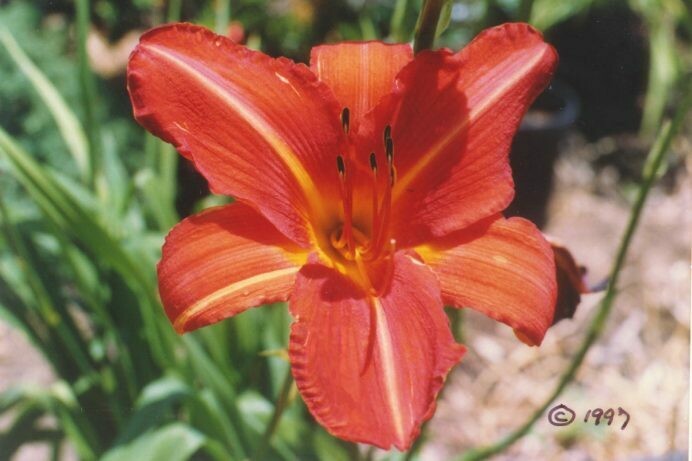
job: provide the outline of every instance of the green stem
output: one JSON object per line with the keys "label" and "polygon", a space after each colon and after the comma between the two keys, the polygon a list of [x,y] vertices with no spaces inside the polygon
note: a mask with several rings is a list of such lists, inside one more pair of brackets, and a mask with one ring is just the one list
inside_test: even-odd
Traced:
{"label": "green stem", "polygon": [[168,5],[167,18],[167,22],[176,22],[180,21],[181,17],[182,5],[182,0],[170,0]]}
{"label": "green stem", "polygon": [[81,88],[81,92],[84,115],[84,123],[89,150],[89,183],[93,185],[99,168],[97,152],[99,150],[96,117],[95,112],[95,106],[96,94],[95,83],[89,65],[86,47],[87,36],[90,26],[90,9],[89,0],[75,0],[76,8],[76,24],[79,80]]}
{"label": "green stem", "polygon": [[656,132],[656,129],[664,114],[667,100],[679,74],[676,64],[675,47],[675,28],[670,19],[664,14],[660,14],[644,9],[643,14],[648,32],[649,58],[648,81],[645,95],[639,134],[647,140],[652,139]]}
{"label": "green stem", "polygon": [[372,18],[366,15],[361,15],[359,22],[361,33],[361,40],[375,40],[378,38],[376,29],[374,24]]}
{"label": "green stem", "polygon": [[425,0],[421,9],[415,33],[414,42],[414,54],[426,49],[430,49],[434,44],[438,24],[442,8],[445,2],[444,0]]}
{"label": "green stem", "polygon": [[621,241],[614,264],[611,271],[610,282],[596,314],[589,326],[586,336],[571,363],[560,379],[557,386],[539,409],[535,411],[527,421],[515,431],[493,445],[472,450],[460,457],[458,461],[477,461],[486,459],[501,452],[528,433],[532,427],[541,417],[548,408],[574,378],[588,351],[604,329],[605,322],[612,308],[613,302],[617,294],[617,284],[621,270],[624,264],[625,258],[647,197],[672,140],[681,125],[688,108],[692,102],[692,85],[688,84],[685,90],[685,94],[672,122],[668,121],[661,129],[658,136],[647,157],[643,172],[643,182],[639,189],[636,199],[632,207],[630,218]]}
{"label": "green stem", "polygon": [[397,0],[395,5],[390,24],[390,38],[391,36],[395,42],[405,42],[409,36],[407,36],[404,30],[404,20],[406,16],[407,5],[408,1],[406,0]]}
{"label": "green stem", "polygon": [[260,461],[266,459],[265,455],[269,449],[271,444],[271,440],[278,426],[282,416],[289,403],[291,391],[293,384],[293,378],[290,367],[288,367],[286,374],[275,405],[274,411],[264,433],[262,438],[251,460]]}
{"label": "green stem", "polygon": [[518,17],[519,21],[524,22],[530,22],[533,6],[533,0],[521,0],[519,6],[518,13]]}
{"label": "green stem", "polygon": [[450,313],[450,326],[455,339],[459,343],[464,343],[463,327],[464,321],[464,310],[452,307]]}
{"label": "green stem", "polygon": [[360,461],[361,459],[360,451],[357,443],[352,443],[348,442],[346,446],[346,449],[348,453],[348,459],[351,461]]}
{"label": "green stem", "polygon": [[230,19],[230,0],[215,0],[215,30],[217,34],[223,35],[227,35],[228,31],[228,26]]}

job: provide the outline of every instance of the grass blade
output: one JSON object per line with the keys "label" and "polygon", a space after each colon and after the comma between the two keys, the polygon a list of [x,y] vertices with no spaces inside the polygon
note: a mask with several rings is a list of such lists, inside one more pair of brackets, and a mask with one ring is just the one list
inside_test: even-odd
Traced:
{"label": "grass blade", "polygon": [[89,184],[92,184],[96,177],[100,167],[96,153],[101,151],[99,128],[96,119],[96,90],[94,78],[89,65],[86,47],[86,43],[90,25],[90,4],[89,0],[75,0],[76,12],[77,49],[78,53],[78,75],[81,88],[87,140],[90,154],[90,159]]}
{"label": "grass blade", "polygon": [[169,354],[175,337],[171,328],[162,328],[167,323],[160,319],[163,317],[156,294],[156,284],[153,271],[147,271],[139,262],[138,256],[127,252],[124,246],[102,227],[90,211],[85,209],[33,159],[11,139],[7,133],[0,128],[0,155],[6,157],[17,180],[21,183],[49,220],[61,233],[80,242],[88,251],[93,259],[115,270],[125,282],[138,296],[140,304],[137,308],[137,315],[141,315],[142,327],[152,354],[159,365],[165,367],[176,359]]}
{"label": "grass blade", "polygon": [[105,454],[101,461],[159,460],[174,461],[186,461],[205,444],[205,436],[189,426],[181,423],[173,423],[159,429],[145,433],[127,445],[116,447]]}
{"label": "grass blade", "polygon": [[91,169],[91,162],[87,140],[83,128],[75,115],[70,109],[55,87],[41,71],[28,57],[5,26],[0,25],[0,41],[7,51],[12,59],[24,74],[37,92],[54,118],[63,139],[78,168],[82,180],[88,183]]}

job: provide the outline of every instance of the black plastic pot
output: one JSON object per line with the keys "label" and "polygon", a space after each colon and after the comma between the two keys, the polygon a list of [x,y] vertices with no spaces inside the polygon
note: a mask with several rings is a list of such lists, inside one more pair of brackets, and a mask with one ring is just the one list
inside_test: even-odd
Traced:
{"label": "black plastic pot", "polygon": [[505,214],[509,216],[522,216],[542,227],[546,224],[547,206],[552,186],[554,165],[562,142],[569,129],[576,121],[579,111],[579,101],[574,91],[566,85],[555,81],[536,100],[524,118],[511,148],[510,159],[517,194]]}

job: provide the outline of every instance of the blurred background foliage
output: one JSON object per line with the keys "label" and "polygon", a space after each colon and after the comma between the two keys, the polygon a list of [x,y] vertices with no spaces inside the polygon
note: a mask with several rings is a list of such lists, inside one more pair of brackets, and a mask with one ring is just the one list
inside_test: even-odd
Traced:
{"label": "blurred background foliage", "polygon": [[[368,458],[373,453],[332,438],[313,422],[287,379],[286,348],[290,318],[283,306],[253,311],[184,337],[176,337],[157,299],[155,267],[165,233],[184,215],[225,199],[209,196],[204,182],[169,146],[146,134],[133,120],[123,77],[127,56],[142,30],[178,18],[203,24],[253,48],[305,62],[313,44],[346,40],[381,39],[411,42],[421,4],[414,0],[351,1],[299,0],[196,1],[178,0],[66,0],[44,1],[13,0],[0,2],[0,311],[1,319],[22,332],[45,357],[57,379],[51,387],[11,387],[0,394],[0,411],[6,423],[0,437],[0,459],[9,459],[24,443],[41,442],[51,447],[51,459],[74,456],[85,460],[284,459],[288,460]],[[575,125],[590,140],[616,133],[640,133],[635,139],[648,148],[664,116],[672,112],[681,83],[691,67],[692,20],[683,0],[463,0],[446,2],[439,25],[439,45],[459,49],[483,28],[508,21],[529,21],[541,29],[558,50],[562,61],[557,78],[578,92],[582,111]],[[646,148],[615,150],[603,160],[638,178]],[[417,452],[380,454],[388,459],[415,458]]]}

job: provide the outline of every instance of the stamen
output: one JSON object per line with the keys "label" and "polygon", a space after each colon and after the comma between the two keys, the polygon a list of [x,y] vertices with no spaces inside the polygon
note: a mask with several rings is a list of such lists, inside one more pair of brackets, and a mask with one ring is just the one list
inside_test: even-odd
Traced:
{"label": "stamen", "polygon": [[[346,152],[336,156],[337,168],[343,207],[343,225],[333,231],[330,237],[332,247],[340,252],[342,256],[356,265],[365,285],[373,295],[378,295],[381,287],[374,287],[368,273],[368,269],[373,269],[367,261],[377,261],[384,262],[388,270],[392,268],[385,262],[391,258],[395,250],[395,242],[388,237],[388,232],[391,210],[392,188],[396,179],[396,169],[393,163],[394,146],[391,134],[391,128],[388,124],[384,130],[383,137],[387,171],[386,176],[378,178],[378,169],[383,166],[378,164],[377,154],[373,151],[369,156],[369,164],[372,172],[371,197],[371,223],[369,235],[364,234],[353,226],[353,189],[355,180],[352,173],[352,162],[354,158],[354,146],[350,146]],[[341,115],[343,130],[348,134],[350,113],[348,108],[344,108]],[[380,275],[385,275],[386,280],[390,275],[378,273],[376,278],[380,280]]]}
{"label": "stamen", "polygon": [[371,168],[376,175],[377,172],[377,168],[376,157],[374,152],[373,151],[370,155],[370,164]]}
{"label": "stamen", "polygon": [[393,164],[393,140],[391,137],[391,129],[390,125],[387,125],[384,132],[384,140],[386,156],[388,164],[390,171],[390,182],[393,187],[396,175],[395,170]]}
{"label": "stamen", "polygon": [[[374,152],[371,152],[370,157],[370,165],[373,172],[372,181],[372,187],[371,194],[372,200],[371,206],[372,208],[371,217],[373,225],[374,227],[378,221],[378,192],[377,171],[377,167],[376,156]],[[373,228],[373,234],[377,231]]]}
{"label": "stamen", "polygon": [[390,167],[391,167],[393,160],[393,142],[392,138],[387,138],[385,142],[385,150],[388,163]]}
{"label": "stamen", "polygon": [[341,178],[343,178],[345,174],[345,167],[343,158],[341,155],[337,155],[336,162],[337,160],[337,169],[339,174]]}
{"label": "stamen", "polygon": [[[373,223],[372,242],[368,249],[368,256],[371,260],[379,258],[386,244],[386,232],[388,228],[390,216],[392,189],[395,181],[396,175],[395,169],[393,163],[393,141],[391,137],[391,129],[388,124],[384,133],[385,149],[389,170],[389,181],[386,181],[387,184],[381,206],[379,206],[377,213],[373,212]],[[377,200],[376,197],[373,201],[373,206],[375,209]]]}
{"label": "stamen", "polygon": [[347,257],[350,256],[354,246],[353,242],[352,223],[352,195],[347,183],[349,179],[346,175],[346,167],[344,159],[341,155],[337,155],[337,168],[340,180],[340,190],[342,198],[344,221],[343,230],[339,242],[335,247],[343,248],[344,246],[348,247]]}
{"label": "stamen", "polygon": [[371,259],[377,259],[381,254],[386,242],[386,231],[388,228],[390,216],[391,204],[391,183],[388,182],[380,210],[378,210],[378,214],[373,237]]}
{"label": "stamen", "polygon": [[341,120],[342,126],[344,133],[348,134],[349,132],[350,116],[350,112],[348,108],[349,107],[344,107],[341,114]]}

